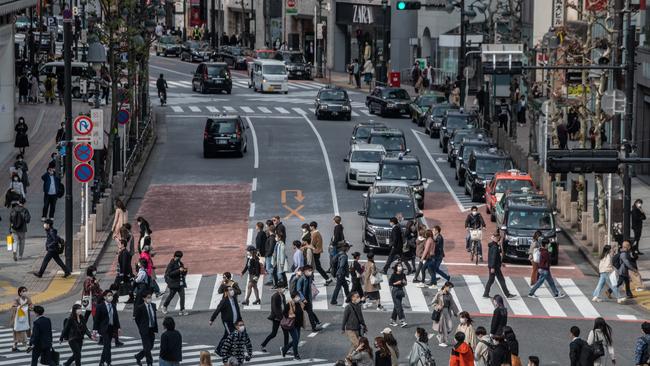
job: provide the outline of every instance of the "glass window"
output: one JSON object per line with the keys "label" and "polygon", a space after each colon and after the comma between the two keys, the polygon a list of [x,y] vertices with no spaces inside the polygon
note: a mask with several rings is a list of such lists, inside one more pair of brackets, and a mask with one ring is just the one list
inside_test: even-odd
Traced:
{"label": "glass window", "polygon": [[372,127],[368,126],[360,126],[362,127],[358,127],[355,133],[355,136],[357,139],[366,140],[369,136],[372,129]]}
{"label": "glass window", "polygon": [[350,162],[358,162],[379,163],[382,158],[384,154],[380,151],[354,151],[351,156]]}
{"label": "glass window", "polygon": [[458,109],[453,106],[449,105],[443,105],[445,106],[441,106],[435,107],[432,111],[432,115],[435,117],[444,117],[447,111],[451,109]]}
{"label": "glass window", "polygon": [[447,119],[447,128],[456,129],[468,127],[466,126],[474,123],[474,119],[470,117],[462,116],[449,116]]}
{"label": "glass window", "polygon": [[207,67],[208,71],[208,74],[212,77],[223,77],[227,76],[227,69],[225,65],[211,65]]}
{"label": "glass window", "polygon": [[408,94],[405,90],[401,89],[397,89],[395,90],[384,90],[384,93],[383,93],[386,98],[393,99],[410,99],[409,95]]}
{"label": "glass window", "polygon": [[382,169],[381,176],[385,179],[408,180],[420,180],[420,169],[418,165],[414,164],[383,164]]}
{"label": "glass window", "polygon": [[397,198],[375,198],[370,200],[368,213],[368,217],[375,219],[385,219],[387,220],[391,218],[400,215],[407,219],[415,218],[415,213],[413,201],[409,199]]}
{"label": "glass window", "polygon": [[282,75],[286,74],[286,69],[284,65],[264,65],[263,68],[263,72],[264,74],[277,75]]}
{"label": "glass window", "polygon": [[405,149],[405,144],[403,136],[389,135],[376,135],[371,137],[369,143],[378,144],[382,145],[388,151],[401,151]]}
{"label": "glass window", "polygon": [[512,162],[508,159],[476,159],[476,172],[479,174],[491,174],[495,173],[499,171],[503,171],[512,169]]}
{"label": "glass window", "polygon": [[[435,95],[424,95],[426,96],[422,96],[418,97],[417,101],[417,105],[421,107],[425,107],[425,106],[429,107],[433,105],[433,104],[440,103],[440,97]],[[442,97],[444,101],[444,96],[442,96]]]}
{"label": "glass window", "polygon": [[285,53],[283,56],[284,61],[290,62],[293,63],[306,63],[305,59],[303,55],[299,53]]}
{"label": "glass window", "polygon": [[339,90],[327,90],[329,91],[324,91],[320,93],[319,97],[323,100],[330,100],[343,101],[347,99],[347,96],[345,91]]}
{"label": "glass window", "polygon": [[229,134],[236,133],[237,128],[237,124],[236,121],[216,121],[211,124],[210,130],[212,134]]}
{"label": "glass window", "polygon": [[520,192],[523,188],[527,188],[532,189],[533,185],[531,181],[527,180],[502,179],[500,179],[496,184],[495,193],[503,193],[508,191],[515,192]]}
{"label": "glass window", "polygon": [[553,215],[547,211],[523,211],[510,210],[508,213],[507,224],[509,228],[516,228],[532,230],[532,229],[547,230],[553,229],[554,223]]}

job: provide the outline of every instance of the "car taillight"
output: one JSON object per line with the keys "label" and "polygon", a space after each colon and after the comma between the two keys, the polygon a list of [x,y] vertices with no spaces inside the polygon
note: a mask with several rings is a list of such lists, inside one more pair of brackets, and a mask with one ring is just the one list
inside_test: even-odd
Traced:
{"label": "car taillight", "polygon": [[237,138],[241,138],[241,131],[239,128],[236,132],[236,136]]}

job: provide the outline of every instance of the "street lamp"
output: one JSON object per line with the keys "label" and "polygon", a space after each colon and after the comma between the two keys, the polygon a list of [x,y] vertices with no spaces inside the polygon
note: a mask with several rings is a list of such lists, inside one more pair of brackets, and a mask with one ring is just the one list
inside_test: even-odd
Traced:
{"label": "street lamp", "polygon": [[103,45],[96,39],[92,42],[89,42],[88,47],[87,61],[92,67],[95,72],[94,83],[95,81],[95,108],[99,108],[100,106],[99,86],[100,82],[100,72],[103,65],[106,61],[106,51]]}

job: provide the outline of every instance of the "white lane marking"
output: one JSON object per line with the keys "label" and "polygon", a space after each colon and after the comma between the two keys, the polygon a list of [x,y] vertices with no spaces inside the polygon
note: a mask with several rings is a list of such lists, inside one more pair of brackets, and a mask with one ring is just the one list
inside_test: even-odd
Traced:
{"label": "white lane marking", "polygon": [[200,108],[197,106],[189,106],[188,109],[189,107],[190,111],[195,112],[201,112]]}
{"label": "white lane marking", "polygon": [[249,213],[249,217],[254,217],[255,211],[255,204],[253,201],[250,205]]}
{"label": "white lane marking", "polygon": [[290,83],[290,87],[291,86],[301,89],[310,90],[314,88],[306,85],[302,85],[301,83],[297,83],[293,82],[295,83]]}
{"label": "white lane marking", "polygon": [[222,281],[222,275],[218,274],[215,279],[215,283],[213,288],[209,309],[212,310],[216,309],[218,305],[223,297],[223,295],[218,293],[218,289]]}
{"label": "white lane marking", "polygon": [[279,112],[283,114],[289,114],[290,112],[284,108],[280,107],[275,107],[275,109]]}
{"label": "white lane marking", "polygon": [[429,308],[423,292],[421,288],[417,287],[413,284],[413,280],[414,276],[407,276],[408,283],[405,287],[408,298],[409,303],[412,311],[419,312],[428,312]]}
{"label": "white lane marking", "polygon": [[259,166],[259,153],[257,137],[255,129],[251,121],[250,117],[247,116],[246,119],[252,134],[253,139],[254,155],[254,167],[256,170]]}
{"label": "white lane marking", "polygon": [[228,106],[223,106],[224,110],[231,113],[235,113],[236,111],[236,109],[232,107]]}
{"label": "white lane marking", "polygon": [[360,112],[366,115],[367,116],[371,116],[371,113],[367,110],[369,109],[360,109]]}
{"label": "white lane marking", "polygon": [[637,320],[638,318],[636,316],[632,315],[622,314],[618,314],[617,317],[618,319],[625,320]]}
{"label": "white lane marking", "polygon": [[382,301],[382,306],[388,311],[392,310],[394,308],[394,304],[393,303],[387,275],[382,275],[383,279],[383,281],[380,285],[380,298]]}
{"label": "white lane marking", "polygon": [[249,228],[247,231],[247,238],[246,243],[247,245],[252,243],[253,237],[253,228]]}
{"label": "white lane marking", "polygon": [[324,285],[325,281],[321,276],[317,277],[317,280],[315,276],[314,283],[319,292],[319,293],[316,297],[312,299],[312,306],[314,310],[328,310],[328,300],[327,287]]}
{"label": "white lane marking", "polygon": [[[449,262],[443,261],[443,263],[449,266],[464,266],[477,267],[475,266],[482,267],[487,267],[488,263],[479,263],[479,264],[460,262]],[[508,268],[526,268],[530,269],[531,267],[530,265],[518,264],[514,264],[508,263]],[[575,266],[553,266],[553,269],[559,269],[572,270],[576,268]]]}
{"label": "white lane marking", "polygon": [[[327,170],[329,181],[333,207],[334,213],[335,216],[339,215],[339,209],[334,180],[332,170],[328,153],[322,138],[312,122],[301,109],[300,112],[309,125],[315,134],[319,142],[325,162]],[[296,110],[300,108],[292,108]]]}
{"label": "white lane marking", "polygon": [[[562,317],[566,317],[566,314],[560,306],[545,284],[544,284],[538,288],[536,292],[537,298],[548,314],[549,316]],[[529,288],[532,288],[529,283]]]}
{"label": "white lane marking", "polygon": [[481,314],[490,314],[493,312],[494,308],[490,299],[482,297],[484,290],[484,286],[479,276],[475,275],[462,275],[472,296]]}
{"label": "white lane marking", "polygon": [[[212,118],[214,117],[213,113],[212,115],[204,114],[206,115],[192,114],[166,114],[165,117],[178,118],[188,118],[186,119],[195,118]],[[255,115],[248,115],[248,117],[256,118],[275,119],[302,119],[302,116],[280,116],[260,114]]]}
{"label": "white lane marking", "polygon": [[440,168],[429,152],[419,135],[420,132],[415,130],[411,129],[412,132],[418,141],[420,145],[424,151],[427,157],[442,180],[445,186],[449,192],[456,202],[458,207],[461,212],[467,211],[459,200],[456,194],[453,190]]}
{"label": "white lane marking", "polygon": [[45,109],[41,109],[41,110],[34,126],[31,130],[29,136],[29,138],[33,138],[36,134],[40,128],[46,110]]}
{"label": "white lane marking", "polygon": [[459,312],[463,311],[462,306],[454,289],[452,288],[450,291],[450,292],[455,303],[457,307]]}
{"label": "white lane marking", "polygon": [[215,108],[217,107],[210,106],[206,106],[207,110],[212,113],[219,113],[219,109]]}
{"label": "white lane marking", "polygon": [[509,277],[505,277],[506,286],[507,286],[510,293],[515,295],[518,297],[510,299],[506,299],[507,302],[515,315],[532,315],[531,311],[528,308],[517,289],[512,279],[508,276]]}
{"label": "white lane marking", "polygon": [[359,114],[353,111],[352,110],[351,115],[354,117],[359,117]]}
{"label": "white lane marking", "polygon": [[174,112],[181,113],[183,112],[183,109],[179,106],[171,106],[171,107]]}
{"label": "white lane marking", "polygon": [[[319,334],[319,331],[315,332],[313,332],[308,335],[308,337],[314,337]],[[330,324],[331,323],[324,323],[320,325],[322,326],[323,330],[327,328]]]}
{"label": "white lane marking", "polygon": [[313,108],[308,108],[308,109],[311,113],[315,113],[315,109]]}
{"label": "white lane marking", "polygon": [[256,177],[254,179],[253,177],[251,189],[253,192],[257,190],[257,183],[258,181]]}
{"label": "white lane marking", "polygon": [[173,86],[180,87],[185,87],[190,85],[188,84],[183,82],[173,81],[167,81],[167,83]]}
{"label": "white lane marking", "polygon": [[293,110],[297,113],[301,115],[305,115],[306,113],[305,111],[300,108],[295,107],[291,109]]}
{"label": "white lane marking", "polygon": [[245,106],[240,106],[241,111],[242,110],[246,113],[254,113],[254,110],[252,108]]}
{"label": "white lane marking", "polygon": [[[192,274],[186,276],[186,284],[187,286],[185,290],[185,309],[193,309],[196,299],[202,275],[198,274]],[[178,301],[175,307],[175,310],[180,310],[180,301]]]}
{"label": "white lane marking", "polygon": [[563,289],[566,294],[572,301],[583,316],[587,318],[596,318],[601,316],[594,307],[590,301],[580,290],[571,278],[557,278],[556,281]]}
{"label": "white lane marking", "polygon": [[259,106],[258,109],[263,113],[270,113],[268,114],[272,113],[271,110],[265,107],[263,107]]}

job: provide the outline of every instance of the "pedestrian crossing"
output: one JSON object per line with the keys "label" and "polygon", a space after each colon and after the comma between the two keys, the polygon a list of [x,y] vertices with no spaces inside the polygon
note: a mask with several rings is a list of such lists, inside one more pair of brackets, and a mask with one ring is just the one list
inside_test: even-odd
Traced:
{"label": "pedestrian crossing", "polygon": [[[286,107],[260,106],[254,105],[248,106],[244,105],[240,106],[204,105],[170,105],[169,108],[173,114],[192,114],[196,113],[205,114],[236,114],[259,115],[295,115],[314,114],[314,108],[298,107]],[[361,108],[357,109],[353,109],[351,113],[352,117],[371,116],[367,108]],[[471,199],[468,199],[468,204],[471,204]]]}
{"label": "pedestrian crossing", "polygon": [[[557,288],[567,295],[563,298],[554,298],[546,284],[539,288],[535,298],[526,297],[530,289],[529,277],[505,277],[505,282],[509,292],[517,296],[506,300],[509,313],[518,316],[530,316],[564,318],[579,318],[592,319],[597,317],[614,318],[637,318],[638,312],[628,305],[618,304],[613,300],[608,300],[598,303],[591,303],[591,292],[595,284],[588,280],[575,280],[571,278],[555,278]],[[491,299],[483,297],[487,276],[467,275],[453,276],[451,281],[454,285],[453,295],[460,308],[473,314],[492,314],[494,309]],[[217,290],[223,278],[219,275],[206,276],[195,274],[186,276],[187,283],[185,303],[185,309],[196,311],[215,310],[222,297]],[[431,312],[430,304],[437,290],[413,282],[413,276],[409,275],[405,290],[406,294],[404,301],[406,312],[419,313]],[[319,293],[313,303],[313,309],[320,311],[339,311],[342,306],[330,304],[334,285],[326,286],[323,278],[316,274],[315,283]],[[270,297],[275,290],[263,284],[266,279],[262,274],[257,285],[262,305],[251,305],[256,300],[253,293],[250,297],[250,304],[242,307],[246,310],[270,310]],[[388,276],[384,275],[380,290],[381,303],[386,310],[390,311],[394,307],[388,285]],[[179,299],[176,295],[167,308],[171,312],[180,310]],[[496,281],[492,287],[490,295],[501,294],[505,299],[504,292]],[[247,287],[247,278],[234,276],[243,292]],[[117,305],[119,311],[131,311],[132,307],[121,302]],[[158,276],[157,281],[163,292],[166,287],[163,276]],[[167,294],[153,301],[160,306]],[[336,302],[343,305],[343,290]],[[246,293],[239,296],[239,302],[244,301]],[[373,306],[366,311],[377,311]]]}
{"label": "pedestrian crossing", "polygon": [[[314,81],[302,81],[291,80],[288,82],[289,86],[289,91],[317,91],[326,86],[326,84]],[[188,80],[166,80],[169,89],[172,90],[176,88],[181,89],[187,89],[192,90],[191,78]],[[248,87],[249,79],[243,78],[232,78],[232,85],[233,89],[240,89],[253,90]],[[156,89],[156,80],[150,77],[150,88],[155,91]]]}
{"label": "pedestrian crossing", "polygon": [[[31,355],[22,351],[12,352],[11,348],[13,344],[12,329],[0,326],[0,366],[29,366],[31,362]],[[299,360],[294,360],[290,357],[284,358],[280,355],[276,355],[255,351],[251,360],[245,365],[285,366],[297,365],[314,366],[330,366],[334,363],[320,358],[314,358]],[[112,365],[135,365],[134,355],[142,349],[140,338],[123,336],[119,339],[125,344],[120,347],[113,347],[111,353]],[[193,344],[183,343],[182,352],[183,360],[180,364],[195,366],[199,364],[201,351],[213,352],[215,345]],[[85,339],[83,344],[81,363],[85,365],[98,364],[102,353],[102,347],[95,342]],[[60,354],[60,365],[72,355],[67,342],[58,343],[59,332],[54,331],[53,336],[53,349]],[[152,352],[154,364],[157,365],[160,345],[159,337],[157,337]],[[212,354],[213,365],[221,364],[221,359]],[[177,329],[183,334],[184,329]]]}

